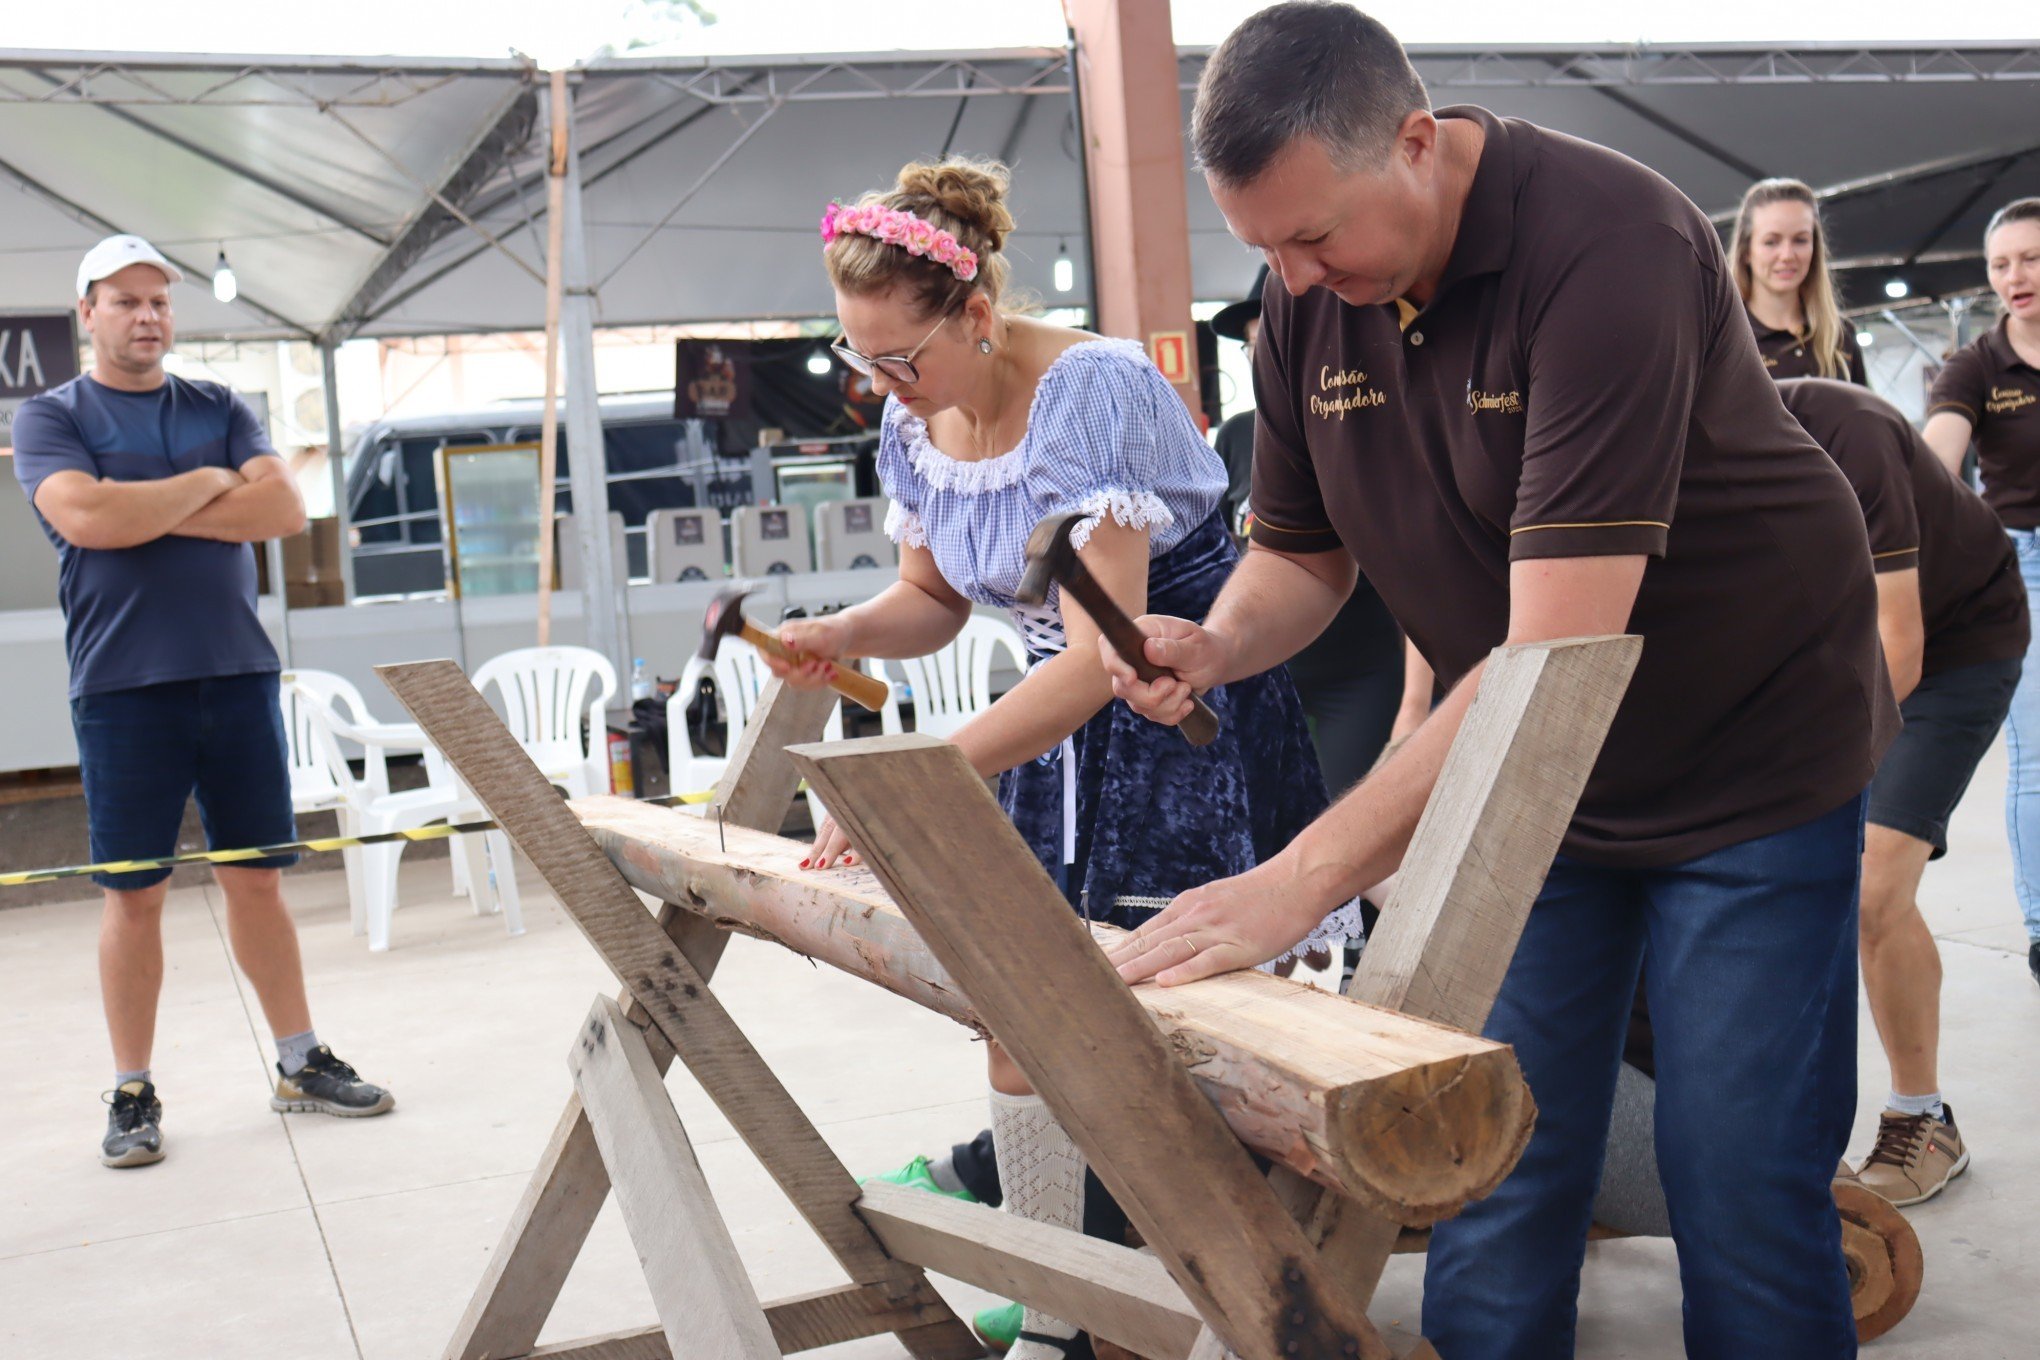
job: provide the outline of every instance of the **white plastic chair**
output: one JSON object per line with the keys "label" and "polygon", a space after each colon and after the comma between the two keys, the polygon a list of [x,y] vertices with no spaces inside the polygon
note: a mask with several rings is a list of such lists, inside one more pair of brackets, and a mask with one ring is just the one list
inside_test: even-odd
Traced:
{"label": "white plastic chair", "polygon": [[[302,721],[308,751],[323,764],[326,779],[337,794],[336,812],[341,836],[367,836],[449,822],[480,820],[484,814],[477,799],[453,775],[436,752],[424,746],[431,778],[426,787],[398,792],[389,790],[385,754],[389,750],[421,750],[421,735],[408,725],[350,724],[311,684],[291,684],[293,721]],[[356,860],[349,870],[350,913],[354,932],[367,934],[371,951],[387,951],[397,896],[398,869],[405,842],[399,841],[353,848],[342,853]],[[465,860],[466,878],[477,915],[501,909],[509,935],[524,933],[509,837],[500,830],[453,838],[455,855]],[[344,740],[360,744],[368,754],[361,777],[354,776],[339,744]]]}
{"label": "white plastic chair", "polygon": [[610,792],[605,711],[617,691],[617,675],[607,657],[579,646],[516,649],[488,660],[472,675],[473,684],[487,698],[493,685],[508,728],[551,783],[564,789],[571,798]]}
{"label": "white plastic chair", "polygon": [[953,642],[929,656],[894,661],[903,671],[913,707],[915,731],[946,739],[992,704],[991,677],[998,653],[1003,649],[1022,673],[1029,662],[1019,629],[1000,619],[974,613]]}
{"label": "white plastic chair", "polygon": [[[725,638],[711,667],[727,727],[726,751],[748,723],[771,674],[756,649],[739,638]],[[673,696],[668,700],[667,721],[672,783],[675,793],[708,790],[720,779],[727,764],[727,758],[694,753],[687,730],[685,710],[710,664],[691,659]],[[881,730],[888,735],[903,731],[896,686],[888,682],[888,693],[880,711]],[[824,741],[843,738],[842,702],[838,703],[825,724]],[[882,663],[869,659],[856,664],[865,672],[885,679]],[[818,826],[824,811],[810,790],[808,807]]]}

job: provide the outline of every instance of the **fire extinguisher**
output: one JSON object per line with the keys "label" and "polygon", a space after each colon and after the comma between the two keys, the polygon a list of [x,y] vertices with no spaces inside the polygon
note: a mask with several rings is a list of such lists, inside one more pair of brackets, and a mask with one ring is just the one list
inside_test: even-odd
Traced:
{"label": "fire extinguisher", "polygon": [[612,792],[619,795],[628,796],[634,795],[634,782],[629,738],[626,734],[612,730],[608,734],[608,751],[611,776]]}

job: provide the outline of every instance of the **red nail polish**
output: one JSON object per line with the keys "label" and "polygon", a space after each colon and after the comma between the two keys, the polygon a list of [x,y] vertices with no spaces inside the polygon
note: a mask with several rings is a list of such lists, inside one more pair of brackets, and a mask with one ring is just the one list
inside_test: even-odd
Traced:
{"label": "red nail polish", "polygon": [[800,863],[800,867],[804,869],[808,868],[810,865],[810,859],[804,858]]}

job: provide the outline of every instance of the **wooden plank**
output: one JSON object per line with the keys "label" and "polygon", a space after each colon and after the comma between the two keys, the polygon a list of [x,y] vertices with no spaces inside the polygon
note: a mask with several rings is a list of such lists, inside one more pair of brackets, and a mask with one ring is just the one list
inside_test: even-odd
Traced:
{"label": "wooden plank", "polygon": [[833,691],[795,689],[774,678],[761,692],[757,706],[738,739],[705,817],[725,825],[778,833],[796,797],[800,776],[786,752],[786,746],[819,740],[828,717],[840,700]]}
{"label": "wooden plank", "polygon": [[[883,1291],[866,1286],[844,1285],[765,1303],[764,1313],[780,1352],[791,1354],[885,1333],[902,1331],[931,1320],[928,1308],[894,1304],[886,1299]],[[529,1353],[529,1360],[675,1360],[662,1328],[653,1326],[541,1347]]]}
{"label": "wooden plank", "polygon": [[[609,1181],[576,1098],[572,1096],[445,1352],[443,1360],[493,1360],[531,1350],[607,1195]],[[784,745],[819,739],[827,720],[828,704],[784,702],[779,681],[768,685],[720,784],[714,807],[723,823],[775,831],[782,825],[796,792],[798,776],[783,753]],[[658,922],[703,977],[712,976],[729,936],[668,904]],[[624,993],[632,1022],[643,1025],[649,1015]],[[670,1050],[660,1046],[653,1056],[662,1073],[672,1060]]]}
{"label": "wooden plank", "polygon": [[964,1360],[980,1350],[967,1328],[949,1312],[918,1270],[894,1264],[852,1211],[857,1185],[710,992],[703,977],[658,927],[642,903],[457,667],[450,660],[378,667],[385,681],[493,817],[512,836],[594,948],[625,985],[856,1284],[886,1284],[904,1301],[941,1307],[944,1320],[901,1334],[901,1342],[920,1360]]}
{"label": "wooden plank", "polygon": [[[1261,1153],[1408,1224],[1428,1223],[1491,1191],[1513,1165],[1529,1135],[1534,1108],[1507,1046],[1250,970],[1173,988],[1144,987],[1134,993],[1238,1137]],[[805,843],[703,823],[694,818],[622,798],[580,799],[570,805],[634,886],[703,913],[721,927],[768,939],[869,980],[972,1027],[984,1028],[966,997],[869,870],[802,870]],[[1098,925],[1093,934],[1108,949],[1120,932]]]}
{"label": "wooden plank", "polygon": [[1499,649],[1491,657],[1410,844],[1395,893],[1366,948],[1347,993],[1357,999],[1478,1032],[1483,1025],[1639,657],[1640,636],[1560,640]]}
{"label": "wooden plank", "polygon": [[1084,1326],[1093,1335],[1155,1360],[1185,1356],[1201,1325],[1199,1315],[1157,1257],[985,1207],[881,1182],[869,1183],[857,1207],[891,1254]]}
{"label": "wooden plank", "polygon": [[[1395,892],[1347,990],[1353,998],[1475,1030],[1482,1027],[1640,655],[1641,637],[1619,636],[1551,641],[1498,649],[1490,655],[1472,702],[1409,846]],[[1304,1214],[1329,1268],[1363,1299],[1371,1299],[1398,1236],[1397,1225],[1357,1204],[1322,1195]]]}
{"label": "wooden plank", "polygon": [[696,1347],[704,1354],[756,1360],[778,1360],[780,1354],[758,1299],[644,1039],[613,1000],[599,996],[569,1054],[569,1066],[647,1280],[667,1341],[677,1354]]}
{"label": "wooden plank", "polygon": [[551,1344],[500,1360],[674,1360],[673,1352],[661,1328],[653,1327],[619,1332],[565,1343]]}
{"label": "wooden plank", "polygon": [[[445,1360],[493,1360],[530,1353],[606,1198],[611,1182],[577,1096],[571,1094],[536,1168],[443,1355]],[[712,974],[729,937],[692,913],[666,903],[658,918],[660,927],[704,977]],[[662,1074],[674,1059],[664,1043],[654,1046],[654,1064]],[[631,1001],[629,1013],[634,1023],[643,1024],[647,1015]]]}
{"label": "wooden plank", "polygon": [[1284,1360],[1297,1355],[1388,1357],[1362,1309],[1319,1269],[1315,1251],[1074,914],[960,752],[950,744],[914,734],[794,748],[797,762],[943,965],[956,980],[1206,1321],[1246,1360]]}

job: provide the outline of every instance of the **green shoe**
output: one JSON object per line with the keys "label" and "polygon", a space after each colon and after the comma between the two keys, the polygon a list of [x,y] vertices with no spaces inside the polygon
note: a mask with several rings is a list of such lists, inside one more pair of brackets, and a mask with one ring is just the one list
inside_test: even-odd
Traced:
{"label": "green shoe", "polygon": [[918,1155],[905,1166],[897,1170],[866,1179],[899,1185],[909,1188],[951,1197],[967,1203],[978,1203],[977,1197],[966,1189],[951,1191],[945,1189],[934,1180],[930,1168],[930,1159]]}
{"label": "green shoe", "polygon": [[1018,1301],[977,1311],[973,1318],[973,1328],[979,1338],[989,1347],[1002,1354],[1009,1350],[1016,1342],[1022,1329],[1024,1312],[1023,1306]]}

